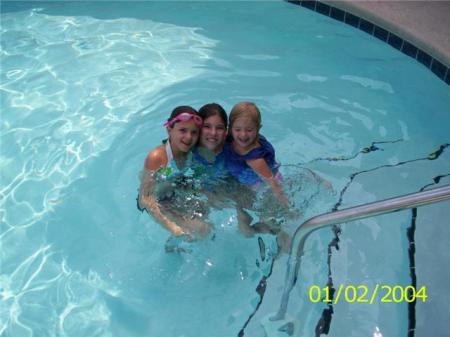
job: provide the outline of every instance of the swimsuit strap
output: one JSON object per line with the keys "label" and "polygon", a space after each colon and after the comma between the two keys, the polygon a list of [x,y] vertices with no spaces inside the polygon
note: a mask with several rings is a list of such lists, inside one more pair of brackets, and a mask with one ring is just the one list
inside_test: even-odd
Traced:
{"label": "swimsuit strap", "polygon": [[[167,166],[169,166],[176,171],[183,171],[183,169],[180,170],[174,158],[169,139],[165,143],[165,149],[167,157]],[[191,167],[193,163],[193,155],[191,151],[190,150],[188,154],[187,154],[185,163],[184,167],[187,168]]]}
{"label": "swimsuit strap", "polygon": [[174,174],[178,172],[179,172],[178,168],[174,160],[169,140],[168,140],[163,141],[163,142],[165,146],[165,150],[167,158],[167,164],[159,170],[158,171],[158,175],[164,179],[166,179],[170,177]]}
{"label": "swimsuit strap", "polygon": [[167,161],[169,162],[173,160],[173,154],[171,149],[170,142],[168,139],[165,144],[165,149],[167,157]]}

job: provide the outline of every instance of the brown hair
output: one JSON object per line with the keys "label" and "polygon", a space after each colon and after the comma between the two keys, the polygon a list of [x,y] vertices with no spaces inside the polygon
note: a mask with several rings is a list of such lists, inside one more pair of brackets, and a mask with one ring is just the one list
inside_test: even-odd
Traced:
{"label": "brown hair", "polygon": [[231,130],[233,124],[238,118],[243,117],[249,118],[257,124],[258,130],[261,126],[261,115],[260,111],[256,105],[252,102],[238,102],[232,109],[229,118],[229,126]]}
{"label": "brown hair", "polygon": [[227,115],[223,107],[216,103],[208,103],[210,104],[206,104],[199,109],[198,113],[201,118],[205,121],[208,118],[215,115],[219,116],[222,120],[224,124],[226,129],[228,125],[228,120]]}

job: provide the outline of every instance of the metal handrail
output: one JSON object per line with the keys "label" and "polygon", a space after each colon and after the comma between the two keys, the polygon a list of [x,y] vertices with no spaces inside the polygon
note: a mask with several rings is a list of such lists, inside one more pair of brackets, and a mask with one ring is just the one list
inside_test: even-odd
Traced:
{"label": "metal handrail", "polygon": [[339,223],[347,222],[402,210],[416,207],[448,199],[450,199],[450,184],[445,186],[420,192],[374,202],[324,214],[311,218],[300,225],[295,232],[292,240],[290,254],[286,273],[285,284],[279,310],[271,320],[279,320],[284,318],[287,308],[290,293],[295,283],[296,278],[299,272],[301,259],[306,238],[314,231],[324,227]]}

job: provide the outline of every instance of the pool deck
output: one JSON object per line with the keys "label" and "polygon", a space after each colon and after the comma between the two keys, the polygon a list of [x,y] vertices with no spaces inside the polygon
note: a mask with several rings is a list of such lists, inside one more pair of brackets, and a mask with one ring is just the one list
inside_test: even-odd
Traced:
{"label": "pool deck", "polygon": [[412,1],[408,0],[398,1],[384,1],[362,0],[358,1],[350,0],[342,1],[321,1],[329,5],[351,13],[373,23],[390,31],[424,51],[448,67],[450,67],[450,1]]}

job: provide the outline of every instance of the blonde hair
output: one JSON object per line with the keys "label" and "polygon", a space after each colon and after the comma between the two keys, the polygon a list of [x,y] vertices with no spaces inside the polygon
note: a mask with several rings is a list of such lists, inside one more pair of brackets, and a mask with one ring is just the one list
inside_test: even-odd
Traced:
{"label": "blonde hair", "polygon": [[243,117],[251,119],[257,126],[258,129],[261,128],[261,115],[260,111],[256,105],[252,102],[240,102],[235,104],[231,111],[229,118],[229,125],[230,129],[231,129],[235,121],[239,118]]}

